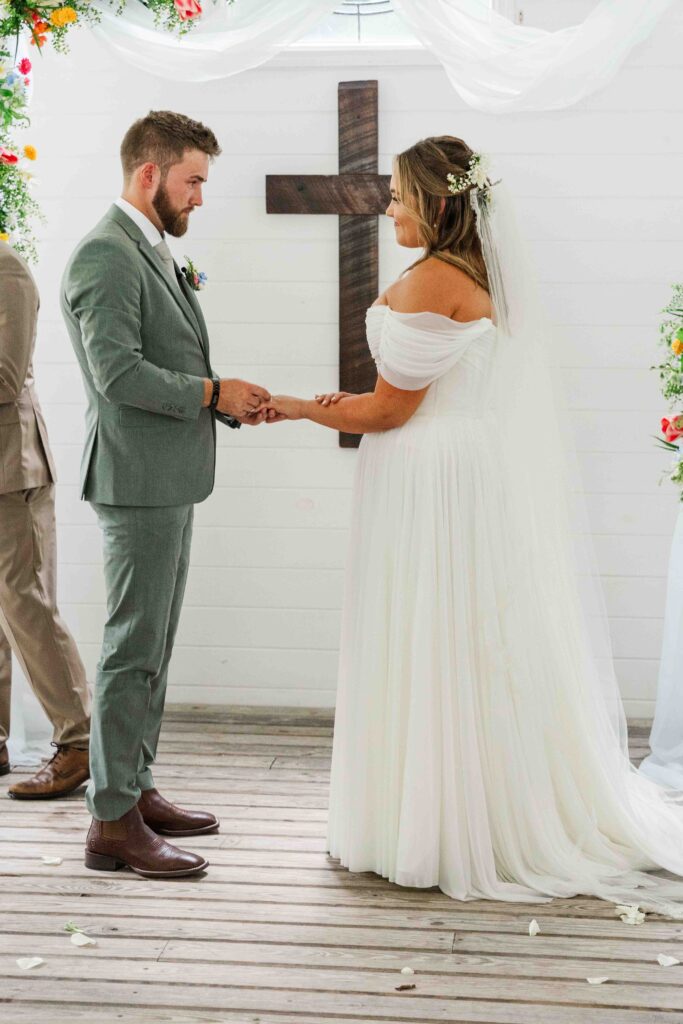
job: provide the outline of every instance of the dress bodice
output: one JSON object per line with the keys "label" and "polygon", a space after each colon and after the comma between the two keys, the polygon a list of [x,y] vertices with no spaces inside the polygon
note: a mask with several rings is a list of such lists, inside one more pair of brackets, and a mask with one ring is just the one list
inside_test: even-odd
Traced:
{"label": "dress bodice", "polygon": [[463,323],[432,312],[398,313],[386,305],[374,305],[367,311],[366,321],[368,345],[379,372],[388,383],[403,390],[418,390],[431,385],[416,415],[455,415],[482,416],[489,406],[492,378],[492,365],[495,351],[496,329],[491,320],[486,318]]}

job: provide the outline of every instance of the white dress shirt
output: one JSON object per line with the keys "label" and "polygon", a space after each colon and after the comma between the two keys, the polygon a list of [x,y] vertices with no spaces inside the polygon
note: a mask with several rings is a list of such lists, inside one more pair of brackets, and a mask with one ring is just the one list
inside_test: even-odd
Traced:
{"label": "white dress shirt", "polygon": [[122,197],[115,199],[115,204],[134,222],[143,233],[150,245],[154,247],[164,240],[164,236],[150,220],[147,216]]}

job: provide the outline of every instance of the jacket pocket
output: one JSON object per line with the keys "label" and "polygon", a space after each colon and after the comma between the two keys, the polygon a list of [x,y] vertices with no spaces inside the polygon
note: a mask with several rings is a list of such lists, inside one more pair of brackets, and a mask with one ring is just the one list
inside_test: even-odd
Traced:
{"label": "jacket pocket", "polygon": [[159,414],[135,407],[123,405],[119,407],[119,425],[123,427],[136,428],[159,428],[168,425],[168,417]]}

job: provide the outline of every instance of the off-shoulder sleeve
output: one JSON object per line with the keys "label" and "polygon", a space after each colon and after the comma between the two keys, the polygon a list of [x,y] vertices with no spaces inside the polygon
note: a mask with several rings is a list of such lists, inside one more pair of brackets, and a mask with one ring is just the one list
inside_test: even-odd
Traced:
{"label": "off-shoulder sleeve", "polygon": [[477,339],[492,329],[491,321],[486,319],[465,323],[459,323],[437,314],[426,312],[406,314],[388,309],[376,360],[379,374],[392,386],[404,390],[418,390],[426,387],[445,374],[458,362]]}

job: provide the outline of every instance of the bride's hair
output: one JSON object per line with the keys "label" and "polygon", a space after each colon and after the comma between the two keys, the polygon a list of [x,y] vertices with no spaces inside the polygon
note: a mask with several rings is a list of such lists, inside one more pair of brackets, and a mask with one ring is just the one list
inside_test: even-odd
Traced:
{"label": "bride's hair", "polygon": [[[452,174],[457,178],[467,173],[473,152],[461,139],[449,135],[423,139],[395,157],[394,168],[400,197],[408,213],[417,223],[424,248],[423,254],[408,270],[433,257],[460,268],[481,287],[488,291],[489,283],[474,211],[471,205],[469,189],[455,196],[449,190],[448,174]],[[445,199],[445,206],[441,214],[441,204]]]}

